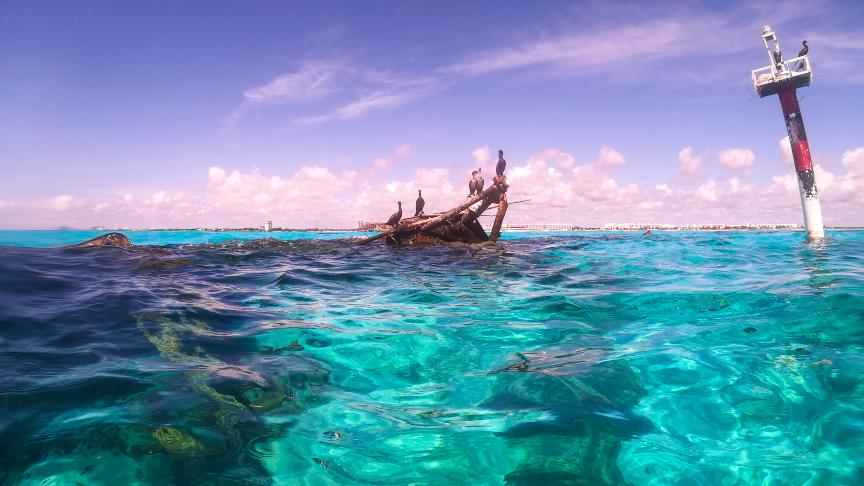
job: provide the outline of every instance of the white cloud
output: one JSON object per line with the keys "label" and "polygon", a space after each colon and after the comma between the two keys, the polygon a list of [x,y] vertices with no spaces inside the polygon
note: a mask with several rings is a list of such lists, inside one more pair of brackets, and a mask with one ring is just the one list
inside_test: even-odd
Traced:
{"label": "white cloud", "polygon": [[392,168],[393,164],[389,159],[385,158],[374,158],[373,161],[372,167],[377,170],[382,170]]}
{"label": "white cloud", "polygon": [[788,135],[780,139],[779,143],[780,151],[780,161],[784,164],[793,165],[794,163],[793,155],[791,145]]}
{"label": "white cloud", "polygon": [[815,164],[813,168],[815,177],[817,182],[817,187],[820,193],[828,192],[830,194],[835,191],[830,188],[835,185],[836,178],[834,174],[825,170],[820,164]]}
{"label": "white cloud", "polygon": [[626,157],[613,149],[605,146],[599,150],[597,161],[574,167],[575,163],[573,156],[553,149],[541,152],[529,159],[525,165],[519,165],[509,160],[506,174],[513,187],[518,187],[519,193],[532,200],[527,207],[535,208],[548,207],[561,209],[577,202],[586,207],[598,207],[605,203],[618,203],[630,200],[639,192],[635,185],[620,189],[613,177],[616,170],[627,163]]}
{"label": "white cloud", "polygon": [[266,85],[248,90],[244,94],[245,98],[251,103],[267,103],[304,100],[313,100],[325,97],[336,91],[340,82],[340,74],[349,70],[348,66],[344,63],[336,61],[311,61],[304,64],[300,71],[281,75],[273,79]]}
{"label": "white cloud", "polygon": [[864,146],[853,150],[848,150],[844,152],[841,161],[842,165],[846,168],[847,174],[835,177],[832,173],[829,178],[827,173],[820,166],[816,166],[817,186],[821,192],[832,187],[836,187],[838,198],[851,203],[864,204]]}
{"label": "white cloud", "polygon": [[369,112],[398,106],[427,97],[442,88],[442,84],[440,80],[433,78],[406,78],[398,81],[388,80],[383,88],[364,95],[351,103],[320,116],[297,118],[293,120],[296,125],[309,126],[323,123],[334,120],[343,120],[360,118]]}
{"label": "white cloud", "polygon": [[491,158],[490,152],[490,148],[488,146],[484,146],[476,149],[471,153],[475,159],[476,163],[481,166],[488,164]]}
{"label": "white cloud", "polygon": [[[691,11],[677,7],[656,6],[649,9],[635,4],[593,12],[593,26],[550,33],[555,27],[549,26],[532,35],[511,36],[522,41],[465,56],[461,62],[440,68],[439,72],[469,77],[505,71],[518,71],[535,74],[571,77],[606,76],[609,82],[630,83],[703,83],[715,81],[720,78],[731,79],[728,71],[722,67],[728,63],[743,61],[744,54],[755,48],[750,38],[763,27],[763,18],[769,14],[775,27],[790,19],[805,15],[795,7],[767,9],[757,4],[728,9],[721,15]],[[591,8],[585,4],[580,10]]]}
{"label": "white cloud", "polygon": [[746,177],[752,175],[752,169],[755,159],[755,155],[750,149],[730,149],[718,151],[718,162],[730,171],[737,171]]}
{"label": "white cloud", "polygon": [[71,209],[76,205],[80,205],[82,201],[75,198],[70,195],[61,195],[50,199],[49,206],[51,210],[58,211],[67,211]]}
{"label": "white cloud", "polygon": [[677,171],[677,177],[682,180],[688,183],[693,183],[701,179],[704,175],[705,170],[702,160],[702,156],[693,157],[693,151],[692,147],[686,147],[679,152],[678,157],[679,163]]}
{"label": "white cloud", "polygon": [[[571,75],[585,75],[614,71],[625,65],[630,73],[656,63],[658,60],[681,56],[702,46],[709,50],[719,49],[708,42],[713,39],[718,28],[716,20],[700,19],[663,19],[632,25],[626,25],[589,32],[572,32],[553,37],[526,42],[518,46],[495,49],[469,56],[466,61],[440,69],[445,72],[473,76],[492,72],[530,67],[544,67],[562,71],[569,71]],[[692,32],[694,28],[707,35],[693,37]]]}
{"label": "white cloud", "polygon": [[393,153],[402,159],[406,159],[415,156],[409,144],[404,144],[393,150]]}
{"label": "white cloud", "polygon": [[639,203],[638,207],[642,209],[658,209],[662,207],[664,202],[660,201],[644,201],[640,203]]}
{"label": "white cloud", "polygon": [[224,170],[219,167],[210,167],[208,171],[208,175],[209,179],[212,184],[222,184],[225,182],[227,174]]}
{"label": "white cloud", "polygon": [[627,159],[620,153],[604,145],[600,150],[598,163],[611,167],[622,166],[627,164]]}
{"label": "white cloud", "polygon": [[332,117],[342,119],[350,119],[359,117],[367,112],[371,110],[396,106],[407,103],[418,97],[412,92],[402,92],[380,91],[363,97],[335,111]]}
{"label": "white cloud", "polygon": [[842,165],[851,173],[853,173],[858,176],[864,176],[864,147],[860,147],[856,149],[844,151],[841,161]]}
{"label": "white cloud", "polygon": [[[730,82],[736,75],[726,67],[751,61],[754,47],[752,36],[759,32],[767,15],[778,28],[790,21],[827,12],[824,2],[811,2],[807,9],[751,4],[727,9],[722,15],[689,10],[680,6],[645,8],[636,4],[609,9],[596,9],[591,13],[595,19],[593,27],[561,28],[545,25],[529,33],[521,32],[508,37],[504,44],[482,51],[464,54],[460,60],[426,73],[403,73],[354,68],[360,61],[329,60],[306,61],[299,71],[278,76],[265,85],[247,90],[244,94],[248,104],[322,99],[350,85],[356,94],[355,100],[340,107],[331,107],[321,115],[294,118],[295,125],[307,126],[338,120],[357,119],[373,111],[396,107],[422,99],[470,77],[513,71],[533,75],[550,75],[562,77],[602,77],[609,82],[630,83],[680,84]],[[823,79],[838,83],[864,83],[864,31],[839,31],[825,29],[808,33],[812,54],[819,50],[817,69]],[[243,112],[243,107],[228,117],[229,124],[234,124]],[[388,66],[395,62],[384,60]]]}
{"label": "white cloud", "polygon": [[[421,168],[409,177],[376,184],[370,176],[350,171],[335,172],[326,167],[307,166],[285,176],[261,174],[257,169],[248,174],[212,166],[207,172],[203,193],[165,189],[138,200],[130,195],[117,194],[115,201],[90,201],[67,194],[39,201],[0,201],[0,223],[3,227],[42,228],[62,225],[152,227],[249,227],[270,220],[281,227],[354,227],[359,219],[382,221],[394,211],[396,200],[410,207],[421,188],[429,210],[445,210],[465,199],[471,167],[455,172],[439,167]],[[508,160],[511,200],[527,198],[531,201],[511,206],[507,217],[509,222],[566,222],[595,227],[611,221],[668,222],[678,224],[705,222],[752,223],[759,222],[801,222],[797,177],[792,170],[774,177],[771,185],[744,184],[737,178],[730,178],[727,189],[710,180],[692,190],[673,191],[663,184],[646,191],[634,184],[619,184],[615,173],[628,164],[626,156],[604,145],[593,162],[579,163],[569,154],[550,148],[524,161]],[[818,164],[814,165],[826,225],[864,225],[864,146],[842,153],[843,174],[834,174]],[[492,159],[480,165],[486,173],[492,170]]]}
{"label": "white cloud", "polygon": [[709,180],[706,184],[699,187],[696,192],[701,197],[705,200],[713,202],[717,200],[717,188],[716,184],[713,180]]}
{"label": "white cloud", "polygon": [[[340,107],[331,107],[320,115],[293,118],[292,122],[302,127],[338,120],[357,119],[377,110],[389,109],[422,99],[470,77],[517,70],[524,74],[569,77],[603,76],[609,82],[681,84],[727,82],[734,76],[726,66],[739,64],[752,58],[752,36],[762,28],[764,16],[769,15],[775,28],[806,15],[812,16],[821,7],[811,4],[806,11],[793,6],[768,8],[757,3],[729,9],[721,15],[676,7],[646,9],[635,4],[616,8],[613,16],[608,9],[597,9],[591,14],[597,19],[591,28],[556,29],[552,26],[544,26],[529,34],[523,33],[508,37],[515,40],[480,52],[466,53],[461,60],[426,73],[402,73],[376,70],[372,67],[357,70],[358,61],[318,60],[304,62],[299,71],[278,76],[265,85],[247,90],[244,94],[248,105],[289,101],[322,99],[350,85],[356,94],[354,100]],[[843,32],[829,31],[808,33],[812,49],[821,49],[817,67],[829,81],[845,83],[864,83],[864,48],[864,30]],[[226,118],[232,126],[246,109],[245,105]]]}
{"label": "white cloud", "polygon": [[794,173],[787,173],[785,174],[773,176],[774,185],[778,187],[782,187],[785,191],[790,193],[798,191],[798,186],[797,175]]}
{"label": "white cloud", "polygon": [[732,192],[736,192],[739,190],[740,186],[740,180],[737,178],[733,178],[728,181],[729,183],[731,193]]}

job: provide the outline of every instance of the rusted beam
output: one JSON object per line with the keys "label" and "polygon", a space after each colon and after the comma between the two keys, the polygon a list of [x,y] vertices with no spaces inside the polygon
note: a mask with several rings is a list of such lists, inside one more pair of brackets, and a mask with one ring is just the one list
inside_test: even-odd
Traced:
{"label": "rusted beam", "polygon": [[495,242],[501,235],[501,229],[503,222],[508,206],[507,197],[506,193],[501,192],[497,213],[490,234],[490,239]]}
{"label": "rusted beam", "polygon": [[465,211],[461,219],[461,223],[467,227],[488,209],[496,198],[491,196],[484,199],[477,208],[470,208]]}
{"label": "rusted beam", "polygon": [[427,222],[421,227],[421,231],[427,231],[435,228],[445,223],[451,218],[474,204],[481,199],[488,197],[492,200],[496,195],[505,193],[508,186],[504,185],[494,184],[494,185],[474,198],[445,214],[440,219]]}

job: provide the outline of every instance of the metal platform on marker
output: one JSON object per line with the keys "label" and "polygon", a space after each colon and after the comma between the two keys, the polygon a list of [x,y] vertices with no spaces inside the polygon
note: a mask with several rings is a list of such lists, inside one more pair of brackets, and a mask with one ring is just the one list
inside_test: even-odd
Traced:
{"label": "metal platform on marker", "polygon": [[812,72],[810,63],[807,55],[801,56],[775,63],[769,43],[773,44],[777,52],[779,52],[779,44],[776,35],[769,26],[764,26],[762,34],[762,39],[769,58],[772,63],[768,66],[751,71],[751,75],[756,93],[761,98],[776,94],[782,89],[789,87],[798,88],[808,86],[812,83]]}
{"label": "metal platform on marker", "polygon": [[812,79],[812,73],[809,61],[806,55],[781,62],[779,65],[771,65],[751,71],[754,87],[756,94],[762,98],[771,95],[777,94],[781,89],[789,86],[798,88],[811,85]]}

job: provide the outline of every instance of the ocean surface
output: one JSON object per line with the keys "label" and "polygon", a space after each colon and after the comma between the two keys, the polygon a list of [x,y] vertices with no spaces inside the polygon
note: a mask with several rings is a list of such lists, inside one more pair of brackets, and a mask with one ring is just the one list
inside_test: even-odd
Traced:
{"label": "ocean surface", "polygon": [[97,232],[0,232],[0,484],[7,485],[626,485],[864,485],[864,232],[832,231],[823,241],[807,241],[801,232],[509,233],[496,244],[390,247],[380,244],[357,246],[355,233],[275,233],[127,232],[135,248],[48,248],[87,240]]}

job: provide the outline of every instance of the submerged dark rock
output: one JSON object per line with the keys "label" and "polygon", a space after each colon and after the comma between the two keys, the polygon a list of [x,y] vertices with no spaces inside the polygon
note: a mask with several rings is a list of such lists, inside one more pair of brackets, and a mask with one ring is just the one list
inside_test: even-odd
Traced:
{"label": "submerged dark rock", "polygon": [[108,246],[128,248],[133,246],[128,237],[120,233],[112,232],[86,241],[78,244],[68,246],[65,248],[73,248],[91,246]]}

